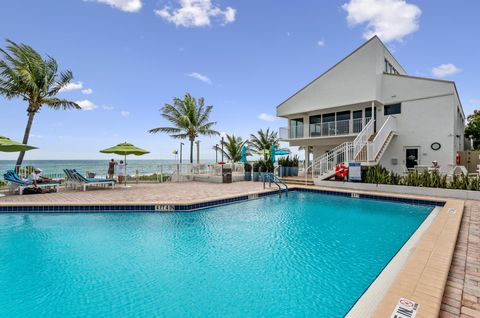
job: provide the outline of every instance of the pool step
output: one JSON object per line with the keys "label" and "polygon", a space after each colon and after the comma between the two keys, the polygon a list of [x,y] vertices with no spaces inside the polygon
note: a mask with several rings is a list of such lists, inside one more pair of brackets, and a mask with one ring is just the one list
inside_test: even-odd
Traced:
{"label": "pool step", "polygon": [[309,178],[305,179],[304,177],[284,177],[282,178],[285,183],[293,185],[308,185],[313,186],[314,184],[313,179]]}

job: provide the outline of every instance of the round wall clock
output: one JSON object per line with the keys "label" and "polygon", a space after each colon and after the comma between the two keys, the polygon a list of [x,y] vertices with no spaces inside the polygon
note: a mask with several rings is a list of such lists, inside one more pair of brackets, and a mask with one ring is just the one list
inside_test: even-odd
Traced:
{"label": "round wall clock", "polygon": [[435,142],[431,144],[431,149],[434,150],[439,150],[441,148],[441,144],[437,142]]}

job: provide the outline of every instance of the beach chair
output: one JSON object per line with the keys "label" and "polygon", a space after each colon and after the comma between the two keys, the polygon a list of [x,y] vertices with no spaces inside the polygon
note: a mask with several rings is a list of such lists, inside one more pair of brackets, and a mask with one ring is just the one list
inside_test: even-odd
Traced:
{"label": "beach chair", "polygon": [[[23,195],[24,189],[29,188],[34,186],[32,182],[28,180],[24,180],[18,176],[16,172],[12,170],[8,170],[6,174],[4,174],[4,180],[9,182],[11,192],[19,191],[19,195]],[[57,193],[61,182],[53,181],[51,182],[47,182],[37,183],[37,187],[39,188],[52,187]]]}
{"label": "beach chair", "polygon": [[68,178],[71,185],[76,189],[77,186],[79,186],[84,190],[82,191],[86,191],[87,187],[90,186],[106,186],[110,185],[113,190],[114,186],[115,188],[116,180],[110,179],[88,178],[85,177],[74,169],[66,169],[64,170]]}

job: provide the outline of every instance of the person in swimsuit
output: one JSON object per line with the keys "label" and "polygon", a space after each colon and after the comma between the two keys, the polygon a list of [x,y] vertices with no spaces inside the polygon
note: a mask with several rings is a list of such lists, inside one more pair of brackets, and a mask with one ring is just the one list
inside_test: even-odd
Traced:
{"label": "person in swimsuit", "polygon": [[115,167],[117,163],[115,163],[117,162],[113,159],[112,158],[108,165],[108,177],[109,179],[113,179],[114,177],[115,171]]}

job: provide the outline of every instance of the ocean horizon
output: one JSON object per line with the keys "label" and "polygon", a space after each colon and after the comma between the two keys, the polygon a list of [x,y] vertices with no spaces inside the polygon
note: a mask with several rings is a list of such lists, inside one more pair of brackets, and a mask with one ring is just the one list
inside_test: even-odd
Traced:
{"label": "ocean horizon", "polygon": [[[106,176],[108,168],[109,159],[81,160],[24,160],[22,167],[28,166],[41,168],[45,176],[59,177],[64,175],[63,169],[75,169],[83,174],[87,174],[88,172],[92,172],[99,176]],[[140,175],[148,175],[160,172],[170,173],[179,162],[178,160],[158,159],[129,159],[127,156],[127,173],[133,175],[137,173]],[[0,160],[0,178],[8,170],[14,168],[16,160]],[[216,163],[214,159],[199,160],[203,164],[211,164]],[[189,164],[189,160],[184,158],[181,164]],[[124,159],[115,159],[118,161]]]}

